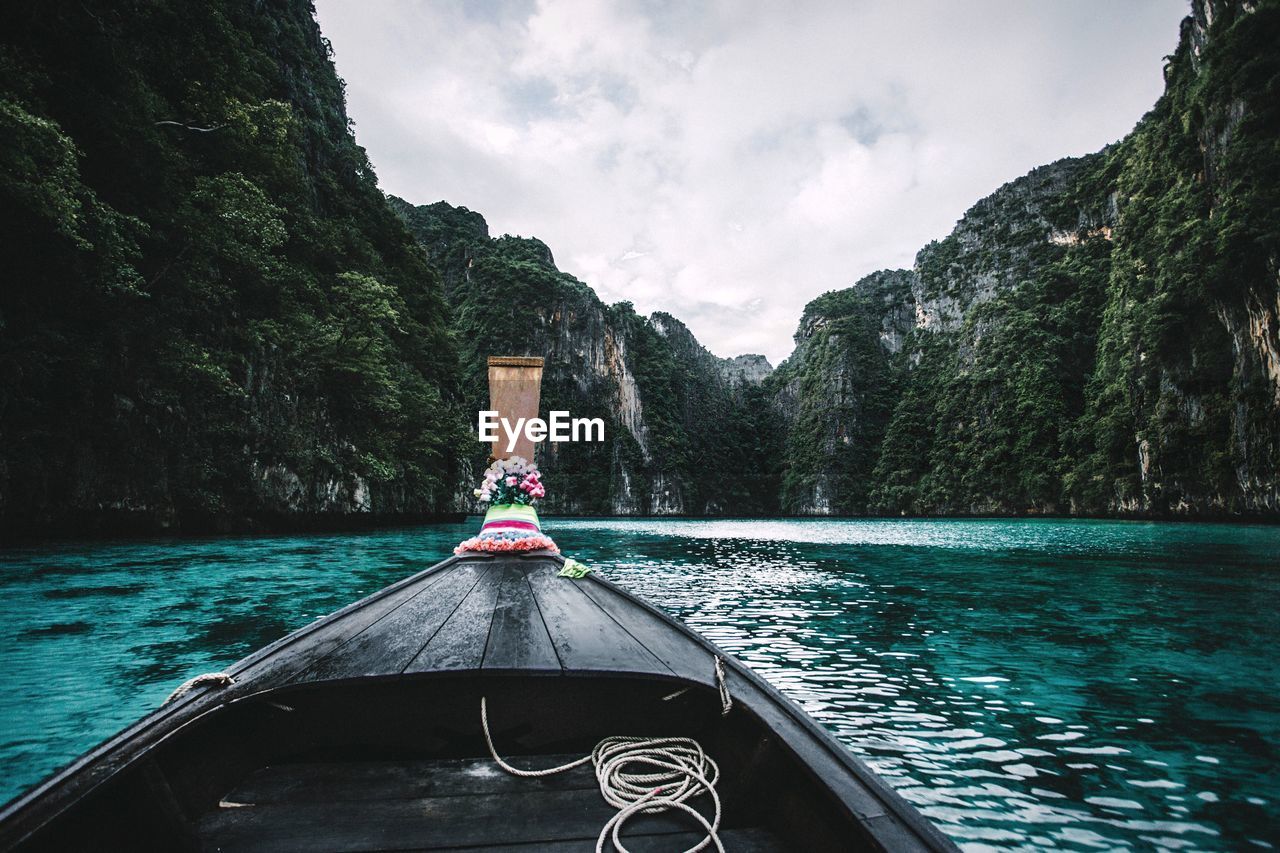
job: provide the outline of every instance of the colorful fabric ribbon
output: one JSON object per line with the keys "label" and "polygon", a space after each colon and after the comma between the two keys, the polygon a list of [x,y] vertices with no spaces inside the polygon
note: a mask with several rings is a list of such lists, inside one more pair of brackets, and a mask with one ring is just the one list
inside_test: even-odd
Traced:
{"label": "colorful fabric ribbon", "polygon": [[542,533],[536,510],[531,505],[501,504],[492,506],[487,511],[479,534],[459,544],[454,550],[456,555],[468,552],[518,552],[544,549],[559,552],[558,546],[553,541]]}

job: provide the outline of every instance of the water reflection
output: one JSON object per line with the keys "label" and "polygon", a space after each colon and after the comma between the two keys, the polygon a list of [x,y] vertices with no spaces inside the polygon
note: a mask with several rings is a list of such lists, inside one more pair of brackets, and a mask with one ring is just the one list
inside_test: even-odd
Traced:
{"label": "water reflection", "polygon": [[[1280,843],[1274,814],[1280,732],[1277,662],[1280,529],[1259,527],[1076,522],[552,520],[548,525],[563,549],[669,611],[744,660],[813,714],[943,829],[968,848],[1234,849]],[[0,700],[1,764],[9,796],[153,707],[183,677],[224,665],[279,636],[433,562],[472,529],[467,525],[350,535],[62,546],[0,553],[0,578],[13,611],[0,629],[6,665]]]}
{"label": "water reflection", "polygon": [[[570,527],[578,550],[590,550],[614,580],[656,601],[746,661],[818,718],[965,847],[1236,849],[1278,841],[1272,796],[1280,731],[1273,645],[1280,635],[1276,612],[1280,531],[1264,528],[1081,522],[581,522]],[[594,543],[608,530],[631,552],[623,558]]]}

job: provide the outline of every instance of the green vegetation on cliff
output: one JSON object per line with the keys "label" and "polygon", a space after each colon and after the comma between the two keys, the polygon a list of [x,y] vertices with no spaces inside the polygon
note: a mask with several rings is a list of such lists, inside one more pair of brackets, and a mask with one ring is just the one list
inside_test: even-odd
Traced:
{"label": "green vegetation on cliff", "polygon": [[[576,417],[599,417],[605,420],[607,443],[542,444],[539,461],[553,486],[544,504],[548,511],[566,513],[762,514],[777,511],[782,421],[759,385],[730,381],[723,362],[705,350],[678,320],[662,312],[645,319],[627,302],[607,307],[588,286],[556,268],[550,249],[537,239],[506,236],[492,239],[482,216],[441,202],[415,207],[393,196],[392,205],[426,249],[444,281],[453,309],[468,411],[484,407],[487,399],[486,358],[491,354],[536,355],[545,359],[541,406],[543,418],[552,409],[568,410]],[[724,490],[721,472],[750,468],[753,473],[731,490]],[[483,464],[483,448],[476,444],[470,460],[473,470]]]}
{"label": "green vegetation on cliff", "polygon": [[645,514],[846,514],[1101,513],[1276,516],[1280,500],[1280,1],[1197,0],[1166,71],[1167,92],[1129,136],[1100,153],[1039,168],[976,203],[949,236],[920,250],[913,270],[882,271],[807,305],[791,357],[773,374],[762,356],[717,359],[673,316],[602,303],[588,285],[557,269],[549,247],[532,237],[491,237],[481,215],[443,202],[417,207],[382,194],[345,113],[342,88],[307,1],[41,4],[25,0],[8,16],[0,41],[0,244],[9,264],[0,304],[0,519],[6,532],[50,529],[243,527],[284,518],[416,515],[465,506],[466,483],[485,460],[467,425],[487,399],[485,358],[493,353],[544,356],[543,407],[605,420],[608,443],[543,444],[550,512]]}
{"label": "green vegetation on cliff", "polygon": [[872,479],[876,485],[868,506],[872,511],[894,513],[1062,512],[1062,481],[1076,452],[1074,424],[1083,412],[1083,387],[1091,366],[1109,246],[1104,240],[1092,240],[1062,252],[1056,260],[1044,264],[1015,288],[970,309],[957,332],[916,333],[907,352],[918,361],[900,369],[906,372],[904,396],[896,407]]}
{"label": "green vegetation on cliff", "polygon": [[8,266],[0,303],[0,434],[0,514],[11,529],[83,528],[112,515],[146,526],[234,526],[275,514],[425,512],[443,508],[452,497],[462,422],[458,415],[456,366],[439,279],[380,193],[365,154],[353,141],[338,79],[306,1],[282,0],[255,5],[180,1],[169,3],[20,4],[9,12],[0,42],[0,237]]}
{"label": "green vegetation on cliff", "polygon": [[796,352],[766,382],[783,401],[783,408],[791,413],[785,437],[786,472],[782,482],[782,504],[785,511],[854,514],[866,511],[876,451],[881,444],[898,389],[898,373],[880,339],[885,308],[910,297],[907,278],[887,271],[867,278],[859,287],[827,293],[809,304],[801,321]]}
{"label": "green vegetation on cliff", "polygon": [[[1167,92],[1130,136],[1097,155],[1037,169],[975,205],[948,238],[922,249],[913,270],[878,274],[809,304],[798,335],[796,354],[777,371],[789,384],[778,398],[790,414],[787,505],[795,511],[926,514],[1043,513],[1230,515],[1280,512],[1280,40],[1280,4],[1196,3],[1166,72]],[[885,306],[875,297],[891,274],[908,278],[899,302]],[[883,388],[893,388],[890,420],[861,397]],[[825,464],[834,437],[843,437],[845,459]]]}
{"label": "green vegetation on cliff", "polygon": [[1201,5],[1166,69],[1167,93],[1135,131],[1112,150],[1106,169],[1118,207],[1112,234],[1114,250],[1098,346],[1098,368],[1090,380],[1088,410],[1081,428],[1085,451],[1071,480],[1071,495],[1079,507],[1094,511],[1121,509],[1255,511],[1280,509],[1280,293],[1280,5],[1271,1],[1248,13],[1236,3],[1212,3],[1212,27]]}

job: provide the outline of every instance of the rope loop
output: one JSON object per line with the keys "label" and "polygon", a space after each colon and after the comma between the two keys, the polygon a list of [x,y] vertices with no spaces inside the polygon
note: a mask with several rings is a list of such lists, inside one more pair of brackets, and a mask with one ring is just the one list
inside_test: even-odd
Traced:
{"label": "rope loop", "polygon": [[229,686],[235,683],[234,677],[222,672],[200,674],[188,680],[172,692],[163,702],[162,706],[171,703],[197,687],[212,686],[221,688]]}
{"label": "rope loop", "polygon": [[[490,754],[501,768],[514,775],[525,777],[543,777],[566,771],[590,762],[594,764],[596,777],[603,798],[618,810],[602,828],[597,840],[596,853],[603,853],[607,840],[621,853],[628,853],[620,838],[621,829],[627,820],[637,814],[676,810],[691,815],[703,828],[707,835],[686,853],[697,853],[712,844],[719,853],[725,853],[718,832],[721,816],[721,805],[715,786],[719,778],[719,767],[694,739],[682,737],[652,737],[615,736],[602,739],[589,755],[560,766],[541,770],[524,770],[511,766],[498,755],[489,728],[486,697],[481,698],[481,721]],[[685,802],[704,794],[711,796],[715,816],[710,820]]]}

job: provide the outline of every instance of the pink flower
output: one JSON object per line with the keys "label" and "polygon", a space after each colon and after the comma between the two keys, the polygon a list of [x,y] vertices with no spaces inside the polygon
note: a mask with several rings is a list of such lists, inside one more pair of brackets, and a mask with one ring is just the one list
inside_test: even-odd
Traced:
{"label": "pink flower", "polygon": [[517,478],[514,476],[509,476],[505,478],[505,482],[507,486],[512,487],[516,486],[517,482]]}

